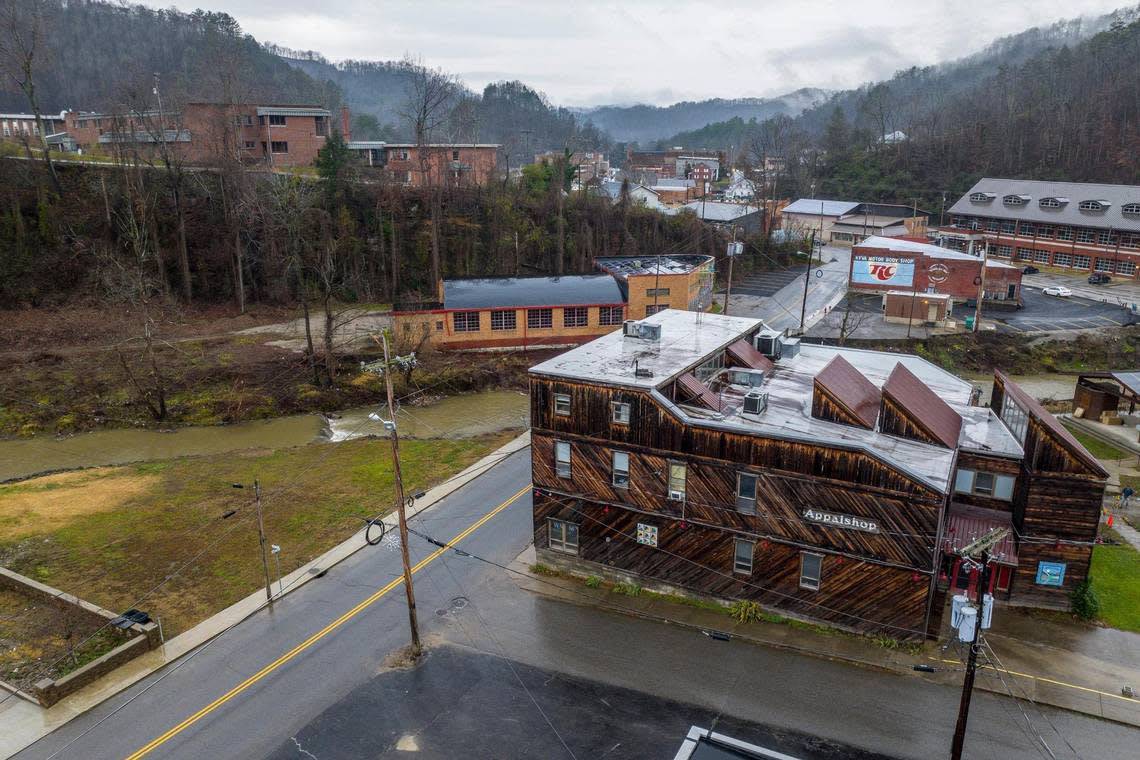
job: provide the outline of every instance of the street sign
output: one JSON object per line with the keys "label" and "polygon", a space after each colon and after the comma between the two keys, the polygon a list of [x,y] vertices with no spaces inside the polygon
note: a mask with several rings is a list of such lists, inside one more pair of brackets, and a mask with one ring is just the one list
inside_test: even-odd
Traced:
{"label": "street sign", "polygon": [[744,246],[743,242],[732,242],[728,244],[727,251],[727,255],[731,257],[738,256],[743,253]]}

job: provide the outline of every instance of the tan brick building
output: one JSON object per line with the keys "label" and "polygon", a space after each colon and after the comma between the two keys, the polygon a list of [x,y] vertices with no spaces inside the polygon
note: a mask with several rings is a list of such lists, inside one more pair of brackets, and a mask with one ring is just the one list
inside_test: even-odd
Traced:
{"label": "tan brick building", "polygon": [[[350,141],[347,147],[356,154],[363,165],[383,172],[390,180],[414,187],[437,186],[482,186],[497,177],[499,144],[431,144],[421,148],[414,143],[388,143],[380,141]],[[427,154],[421,157],[421,150]]]}
{"label": "tan brick building", "polygon": [[595,264],[599,269],[612,275],[618,282],[627,303],[629,318],[639,319],[669,308],[693,311],[706,311],[711,304],[715,273],[715,261],[712,256],[695,255],[596,258]]}
{"label": "tan brick building", "polygon": [[187,163],[208,165],[218,162],[223,156],[231,155],[246,163],[263,163],[276,167],[311,166],[330,133],[331,114],[328,110],[312,105],[224,105],[204,103],[190,103],[178,110],[110,113],[66,112],[63,116],[63,128],[75,141],[80,150],[98,149],[111,153],[119,145],[157,154],[163,143]]}

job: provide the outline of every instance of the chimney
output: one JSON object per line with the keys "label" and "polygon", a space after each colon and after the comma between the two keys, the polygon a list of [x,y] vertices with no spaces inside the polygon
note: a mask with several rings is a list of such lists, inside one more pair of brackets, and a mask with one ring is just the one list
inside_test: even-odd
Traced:
{"label": "chimney", "polygon": [[342,133],[344,141],[348,143],[351,139],[350,122],[350,115],[347,105],[342,105],[341,110]]}

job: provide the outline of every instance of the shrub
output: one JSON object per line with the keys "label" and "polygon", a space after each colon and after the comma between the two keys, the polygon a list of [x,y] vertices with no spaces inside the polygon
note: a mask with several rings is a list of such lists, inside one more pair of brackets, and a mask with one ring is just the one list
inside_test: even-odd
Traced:
{"label": "shrub", "polygon": [[599,588],[602,584],[603,580],[600,576],[594,575],[589,575],[585,581],[585,585],[590,588]]}
{"label": "shrub", "polygon": [[1075,588],[1070,597],[1072,613],[1079,618],[1086,621],[1092,620],[1098,615],[1100,607],[1098,598],[1092,586],[1091,580],[1086,578]]}
{"label": "shrub", "polygon": [[558,576],[558,571],[541,563],[537,563],[530,566],[530,572],[537,575],[552,576]]}
{"label": "shrub", "polygon": [[642,587],[634,583],[623,583],[615,584],[614,592],[620,594],[633,597],[640,596],[642,591]]}
{"label": "shrub", "polygon": [[741,624],[759,622],[763,617],[763,611],[758,603],[752,601],[740,600],[735,602],[730,606],[729,611],[732,618]]}

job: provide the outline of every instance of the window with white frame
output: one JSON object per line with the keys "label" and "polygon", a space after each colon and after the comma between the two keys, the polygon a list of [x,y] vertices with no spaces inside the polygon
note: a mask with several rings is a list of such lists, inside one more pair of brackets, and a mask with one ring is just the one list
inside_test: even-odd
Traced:
{"label": "window with white frame", "polygon": [[571,522],[550,518],[548,522],[548,545],[550,549],[569,554],[578,554],[579,546],[579,525]]}
{"label": "window with white frame", "polygon": [[571,398],[569,394],[562,394],[556,393],[554,396],[554,411],[557,416],[569,416],[571,413]]}
{"label": "window with white frame", "polygon": [[955,493],[969,494],[1006,501],[1012,501],[1015,480],[1013,476],[959,468],[955,478]]}
{"label": "window with white frame", "polygon": [[527,310],[527,323],[528,329],[544,329],[552,327],[552,316],[553,310],[550,308],[533,308]]}
{"label": "window with white frame", "polygon": [[1022,236],[1031,237],[1035,235],[1036,231],[1036,226],[1030,223],[1022,222],[1019,225],[1019,230],[1018,234]]}
{"label": "window with white frame", "polygon": [[564,441],[556,441],[554,446],[555,460],[555,472],[557,477],[569,479],[572,475],[572,461],[571,446],[570,442]]}
{"label": "window with white frame", "polygon": [[1001,232],[1007,234],[1013,234],[1016,228],[1016,224],[1014,221],[1004,220],[1001,223]]}
{"label": "window with white frame", "polygon": [[645,315],[648,317],[665,310],[670,307],[668,304],[648,304],[645,308]]}
{"label": "window with white frame", "polygon": [[670,295],[670,288],[646,288],[646,297],[661,297]]}
{"label": "window with white frame", "polygon": [[686,489],[687,467],[684,463],[676,462],[669,462],[668,467],[668,499],[678,501],[684,501],[686,496]]}
{"label": "window with white frame", "polygon": [[493,310],[491,313],[491,329],[494,331],[514,331],[516,328],[516,310]]}
{"label": "window with white frame", "polygon": [[1122,214],[1129,216],[1140,216],[1140,203],[1126,203],[1121,208]]}
{"label": "window with white frame", "polygon": [[1008,245],[996,245],[995,255],[1005,258],[1011,258],[1013,253],[1013,247]]}
{"label": "window with white frame", "polygon": [[1080,202],[1078,206],[1079,210],[1089,212],[1103,212],[1107,207],[1099,201],[1095,200],[1085,200]]}
{"label": "window with white frame", "polygon": [[1050,225],[1041,225],[1037,227],[1037,236],[1040,238],[1044,238],[1048,239],[1054,237],[1054,228]]}
{"label": "window with white frame", "polygon": [[563,309],[564,323],[564,327],[584,327],[588,325],[588,307],[567,307]]}
{"label": "window with white frame", "polygon": [[734,548],[733,571],[738,574],[751,575],[753,568],[754,542],[743,539],[734,539]]}
{"label": "window with white frame", "polygon": [[630,463],[628,452],[615,451],[612,454],[612,483],[614,487],[619,488],[628,489],[630,484]]}
{"label": "window with white frame", "polygon": [[1013,401],[1010,395],[1006,393],[1003,398],[1000,416],[1015,437],[1020,443],[1024,445],[1028,422],[1028,415],[1022,408]]}
{"label": "window with white frame", "polygon": [[819,590],[821,582],[823,555],[806,552],[801,552],[801,567],[799,587],[810,590]]}
{"label": "window with white frame", "polygon": [[1037,249],[1034,252],[1033,258],[1036,263],[1048,264],[1050,260],[1050,251]]}
{"label": "window with white frame", "polygon": [[994,197],[992,195],[986,193],[978,192],[970,195],[968,199],[972,202],[977,202],[982,203],[991,201]]}
{"label": "window with white frame", "polygon": [[1053,257],[1053,265],[1059,267],[1069,267],[1072,263],[1072,255],[1063,253],[1055,253]]}
{"label": "window with white frame", "polygon": [[1000,228],[1000,224],[999,220],[993,219],[988,219],[985,224],[985,227],[988,232],[998,232]]}
{"label": "window with white frame", "polygon": [[1039,204],[1040,208],[1055,209],[1061,208],[1062,204],[1055,198],[1049,197],[1040,199]]}
{"label": "window with white frame", "polygon": [[736,504],[736,508],[739,512],[747,514],[755,514],[756,508],[756,503],[758,479],[758,475],[750,473],[740,472],[737,475]]}
{"label": "window with white frame", "polygon": [[599,324],[604,326],[611,325],[618,325],[622,324],[624,315],[622,306],[601,306],[599,309]]}
{"label": "window with white frame", "polygon": [[1073,239],[1073,231],[1071,227],[1063,226],[1056,228],[1056,238],[1059,240],[1064,240],[1068,241]]}
{"label": "window with white frame", "polygon": [[271,114],[268,116],[269,126],[286,126],[287,122],[286,116],[278,114]]}
{"label": "window with white frame", "polygon": [[1092,243],[1096,241],[1096,231],[1088,228],[1079,228],[1076,233],[1076,241],[1080,243]]}
{"label": "window with white frame", "polygon": [[1115,269],[1113,259],[1107,258],[1097,258],[1095,265],[1095,271],[1100,272],[1107,272],[1111,273]]}
{"label": "window with white frame", "polygon": [[1135,249],[1140,247],[1140,235],[1136,235],[1122,234],[1120,244],[1122,248]]}
{"label": "window with white frame", "polygon": [[1116,273],[1120,275],[1129,276],[1133,276],[1135,272],[1136,264],[1132,261],[1121,260],[1116,262]]}
{"label": "window with white frame", "polygon": [[1018,260],[1027,261],[1031,261],[1033,257],[1033,250],[1029,248],[1017,248],[1017,256]]}
{"label": "window with white frame", "polygon": [[1091,257],[1087,255],[1073,255],[1073,267],[1079,269],[1088,269],[1091,264]]}
{"label": "window with white frame", "polygon": [[1016,195],[1011,194],[1003,197],[1003,205],[1016,207],[1025,205],[1027,201],[1026,196]]}
{"label": "window with white frame", "polygon": [[1097,242],[1101,245],[1113,245],[1118,237],[1111,230],[1103,230],[1098,233]]}
{"label": "window with white frame", "polygon": [[286,154],[289,152],[288,147],[288,141],[271,141],[271,152],[275,154]]}
{"label": "window with white frame", "polygon": [[480,328],[480,312],[477,311],[453,312],[453,328],[455,332],[477,332]]}
{"label": "window with white frame", "polygon": [[616,423],[628,425],[630,421],[631,413],[631,404],[627,402],[611,402],[612,414],[612,421]]}

